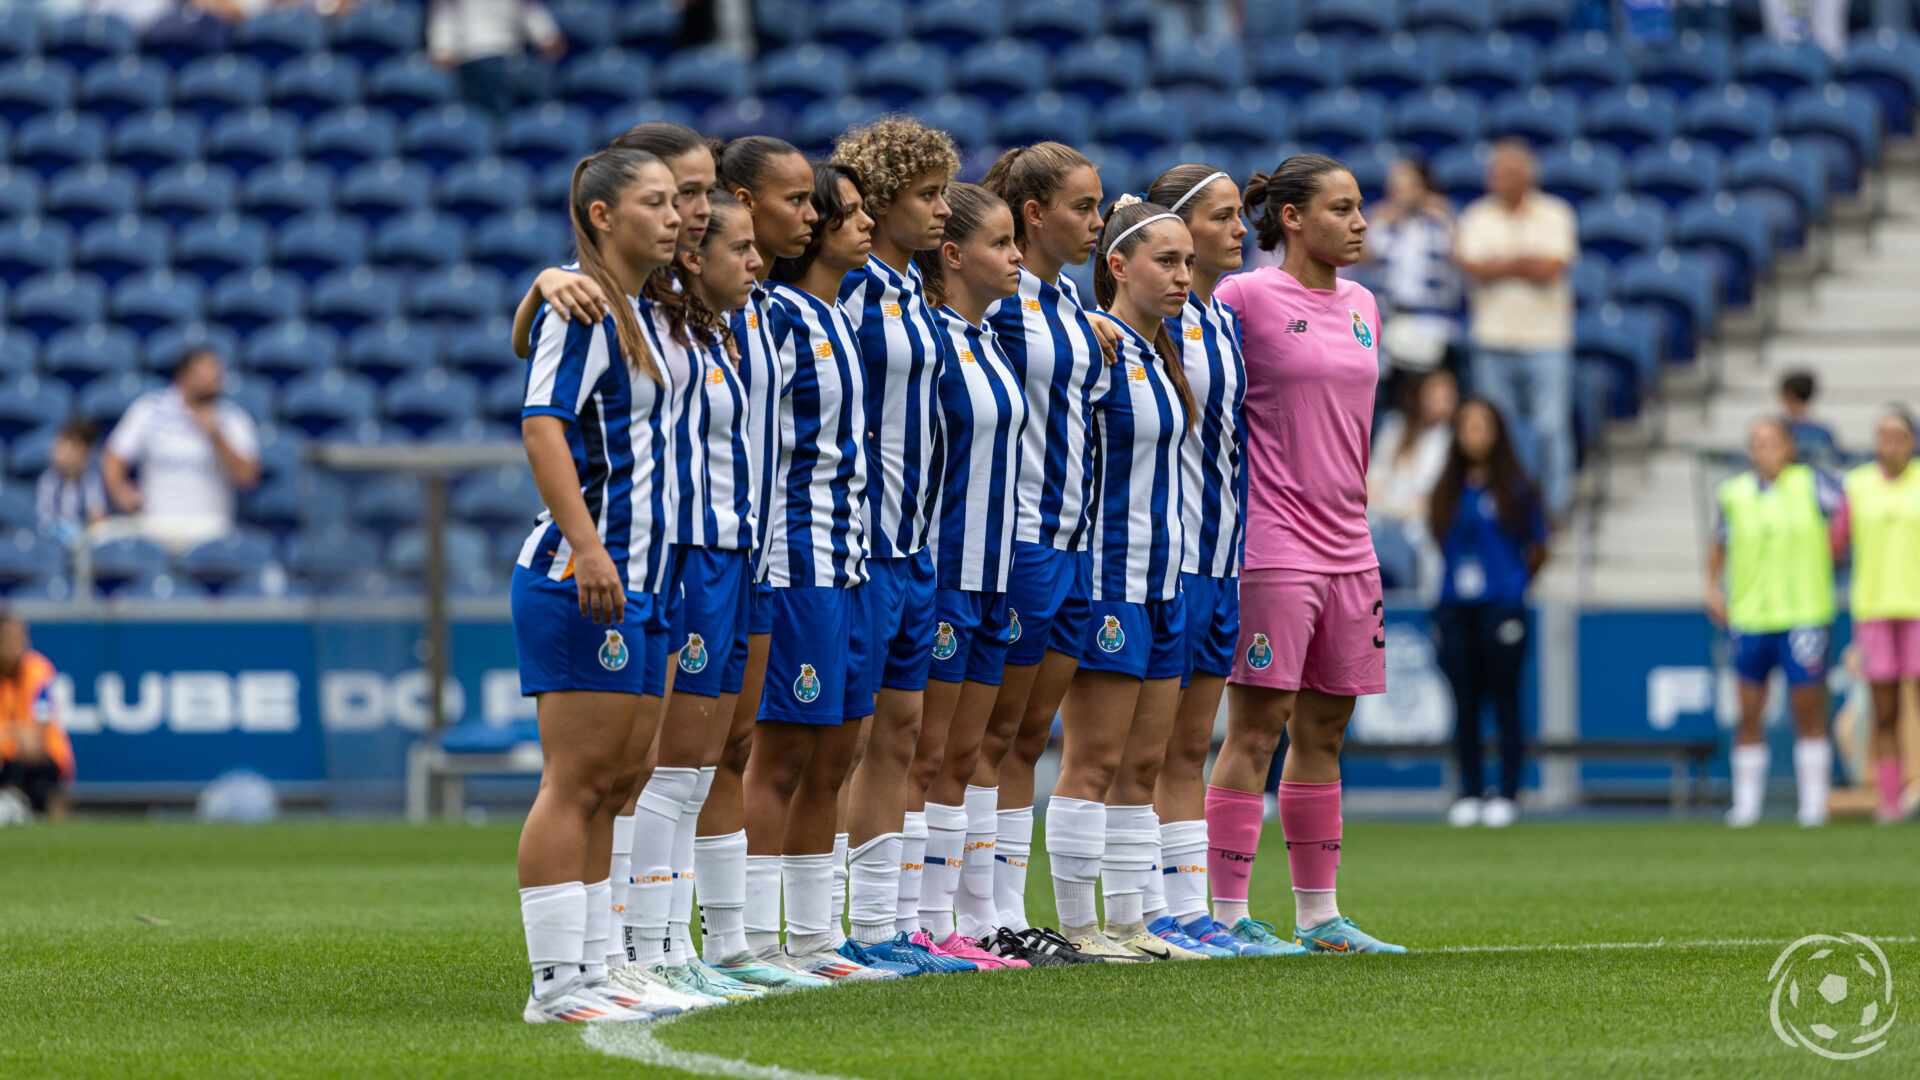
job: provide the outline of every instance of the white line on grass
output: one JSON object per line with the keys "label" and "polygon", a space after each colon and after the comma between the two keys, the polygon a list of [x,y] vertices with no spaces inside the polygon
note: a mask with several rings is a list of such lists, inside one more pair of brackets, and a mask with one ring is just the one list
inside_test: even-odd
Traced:
{"label": "white line on grass", "polygon": [[[704,1076],[732,1078],[736,1080],[853,1080],[847,1077],[793,1070],[775,1065],[758,1065],[746,1060],[672,1049],[660,1041],[657,1031],[671,1020],[653,1023],[585,1025],[582,1032],[585,1043],[597,1051],[654,1066]],[[1518,944],[1455,945],[1420,948],[1414,953],[1468,954],[1530,952],[1599,951],[1685,948],[1729,948],[1789,945],[1794,939],[1776,938],[1733,938],[1701,940]],[[1916,936],[1877,936],[1871,940],[1887,944],[1913,944],[1920,941]]]}

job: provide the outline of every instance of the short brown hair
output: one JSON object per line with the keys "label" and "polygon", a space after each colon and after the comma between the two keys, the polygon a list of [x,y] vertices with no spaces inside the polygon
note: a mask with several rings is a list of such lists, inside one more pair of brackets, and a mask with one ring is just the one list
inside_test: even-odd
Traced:
{"label": "short brown hair", "polygon": [[864,127],[849,130],[836,141],[834,158],[854,167],[865,184],[868,214],[877,217],[885,212],[916,177],[938,175],[950,182],[959,170],[960,161],[953,139],[944,131],[928,127],[910,116],[888,116]]}

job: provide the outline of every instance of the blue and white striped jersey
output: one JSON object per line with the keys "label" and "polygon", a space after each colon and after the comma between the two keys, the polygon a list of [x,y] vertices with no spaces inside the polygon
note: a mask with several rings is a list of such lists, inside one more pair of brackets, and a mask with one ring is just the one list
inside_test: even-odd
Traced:
{"label": "blue and white striped jersey", "polygon": [[764,580],[776,587],[852,587],[867,581],[865,413],[863,370],[855,336],[842,311],[790,284],[776,283],[768,286],[767,323],[774,350],[778,388],[771,421],[776,440],[762,507]]}
{"label": "blue and white striped jersey", "polygon": [[[657,593],[664,585],[668,541],[666,483],[662,468],[667,444],[667,416],[673,389],[670,374],[662,364],[663,386],[644,374],[632,374],[618,344],[618,330],[611,314],[591,327],[559,316],[543,304],[531,329],[533,345],[522,416],[555,416],[567,422],[567,437],[584,499],[600,537],[629,592]],[[573,550],[548,511],[543,509],[516,562],[557,582],[572,574]],[[650,317],[644,306],[632,300],[643,325]]]}
{"label": "blue and white striped jersey", "polygon": [[1231,308],[1214,297],[1203,302],[1192,295],[1178,318],[1166,319],[1168,331],[1182,353],[1182,363],[1199,411],[1182,452],[1182,515],[1185,531],[1184,572],[1214,577],[1239,576],[1241,525],[1240,511],[1244,478],[1240,433],[1246,376],[1237,318]]}
{"label": "blue and white striped jersey", "polygon": [[912,554],[924,548],[937,485],[933,459],[936,421],[935,387],[940,361],[940,339],[925,297],[920,269],[910,264],[904,276],[871,254],[864,269],[847,274],[840,291],[840,305],[858,338],[866,382],[866,413],[875,423],[866,436],[868,463],[869,541],[873,558],[888,558]]}
{"label": "blue and white striped jersey", "polygon": [[1115,375],[1093,405],[1091,425],[1096,452],[1091,521],[1092,543],[1091,599],[1138,603],[1169,600],[1178,595],[1185,540],[1181,509],[1181,453],[1188,434],[1186,411],[1162,358],[1147,339],[1115,320],[1121,332]]}
{"label": "blue and white striped jersey", "polygon": [[1015,493],[1028,406],[1021,385],[988,327],[974,327],[949,307],[933,313],[943,340],[944,357],[938,380],[939,430],[938,493],[929,540],[939,588],[986,592],[1006,590],[1018,514]]}
{"label": "blue and white striped jersey", "polygon": [[1089,487],[1093,466],[1093,447],[1087,436],[1087,415],[1092,399],[1107,389],[1108,365],[1072,282],[1063,274],[1055,286],[1022,269],[1018,292],[990,307],[986,317],[1013,369],[1022,382],[1028,405],[1028,423],[1023,440],[1016,539],[1070,551],[1086,550]]}
{"label": "blue and white striped jersey", "polygon": [[673,339],[665,314],[656,308],[643,325],[651,347],[669,372],[674,391],[671,407],[668,450],[671,539],[674,544],[722,549],[751,549],[755,544],[746,390],[722,339],[704,340],[695,328],[685,330],[692,346],[682,346]]}
{"label": "blue and white striped jersey", "polygon": [[749,460],[749,496],[756,528],[749,549],[754,552],[753,561],[756,581],[765,578],[764,554],[768,521],[766,510],[766,477],[770,474],[778,444],[775,403],[779,387],[778,366],[769,313],[771,301],[766,285],[755,287],[745,305],[730,315],[730,326],[740,351],[739,375],[746,397],[746,431]]}

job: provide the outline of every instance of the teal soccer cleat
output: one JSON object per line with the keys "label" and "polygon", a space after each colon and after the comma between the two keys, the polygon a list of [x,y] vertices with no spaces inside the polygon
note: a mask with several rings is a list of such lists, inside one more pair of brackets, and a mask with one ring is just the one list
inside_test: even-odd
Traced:
{"label": "teal soccer cleat", "polygon": [[1223,924],[1205,914],[1182,925],[1188,935],[1205,944],[1219,948],[1241,957],[1258,957],[1305,954],[1306,950],[1300,946],[1263,931],[1276,944],[1266,945],[1238,937]]}
{"label": "teal soccer cleat", "polygon": [[1244,942],[1270,950],[1272,955],[1295,955],[1308,951],[1298,943],[1278,937],[1272,924],[1244,917],[1237,921],[1229,930],[1231,936]]}
{"label": "teal soccer cleat", "polygon": [[1312,928],[1296,928],[1297,942],[1311,952],[1322,953],[1381,953],[1402,954],[1407,951],[1405,947],[1380,941],[1362,930],[1348,918],[1341,916]]}

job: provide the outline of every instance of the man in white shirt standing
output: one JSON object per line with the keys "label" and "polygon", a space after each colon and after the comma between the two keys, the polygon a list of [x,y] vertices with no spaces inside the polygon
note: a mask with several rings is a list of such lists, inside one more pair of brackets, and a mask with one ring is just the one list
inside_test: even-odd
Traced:
{"label": "man in white shirt standing", "polygon": [[1571,412],[1573,375],[1574,303],[1568,272],[1579,255],[1576,213],[1566,202],[1535,187],[1535,160],[1524,141],[1508,140],[1495,145],[1487,164],[1487,194],[1469,205],[1459,221],[1455,258],[1472,284],[1470,296],[1471,390],[1493,401],[1514,434],[1516,445],[1539,481],[1550,513],[1558,519],[1569,507],[1574,453]]}
{"label": "man in white shirt standing", "polygon": [[431,0],[427,12],[427,49],[435,64],[455,69],[464,100],[470,105],[503,117],[518,101],[517,77],[511,61],[523,56],[531,45],[550,64],[566,53],[567,43],[556,20],[539,0]]}
{"label": "man in white shirt standing", "polygon": [[[202,541],[226,535],[234,526],[235,490],[250,488],[261,478],[255,423],[238,405],[221,400],[225,367],[219,354],[200,347],[185,354],[175,366],[171,387],[141,396],[129,408],[107,440],[101,468],[110,498],[121,512],[137,516],[137,531],[175,553]],[[130,475],[138,467],[137,485]]]}

